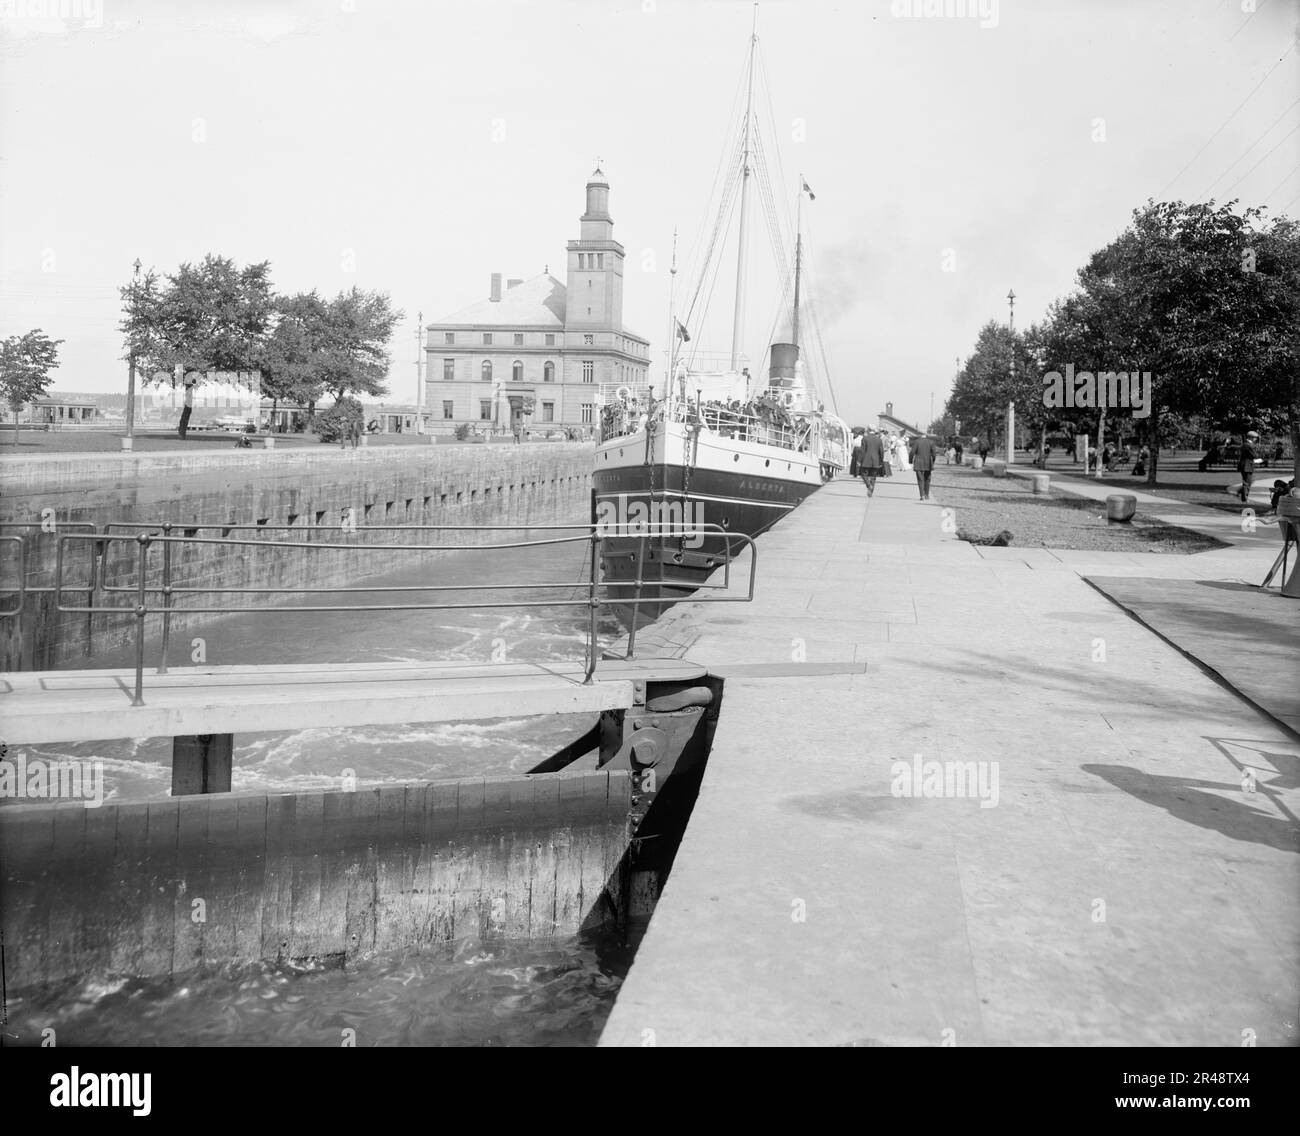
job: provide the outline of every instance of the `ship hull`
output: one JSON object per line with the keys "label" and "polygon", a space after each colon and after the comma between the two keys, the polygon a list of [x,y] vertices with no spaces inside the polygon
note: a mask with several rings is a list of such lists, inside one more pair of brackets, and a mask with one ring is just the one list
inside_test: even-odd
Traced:
{"label": "ship hull", "polygon": [[[821,467],[815,456],[761,443],[731,438],[669,422],[647,439],[644,432],[617,438],[598,446],[593,477],[597,520],[611,522],[610,534],[601,540],[601,573],[620,619],[628,626],[642,626],[705,585],[711,575],[731,557],[744,557],[744,542],[728,539],[726,533],[758,537],[802,502],[824,482]],[[724,532],[690,533],[691,525],[716,526]],[[648,530],[649,539],[617,534]]]}

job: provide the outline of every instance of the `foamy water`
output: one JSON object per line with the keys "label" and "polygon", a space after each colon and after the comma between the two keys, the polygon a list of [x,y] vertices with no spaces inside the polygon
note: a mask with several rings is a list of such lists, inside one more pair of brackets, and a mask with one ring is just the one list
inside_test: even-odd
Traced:
{"label": "foamy water", "polygon": [[[376,662],[582,661],[588,634],[583,606],[413,612],[288,613],[287,604],[280,614],[233,615],[181,636],[173,645],[171,670],[181,670],[193,639],[202,637],[208,665]],[[415,781],[523,773],[587,730],[595,719],[589,715],[560,715],[458,723],[427,723],[236,734],[232,779],[233,792],[279,793],[339,788],[346,769],[361,788]],[[573,585],[583,577],[587,554],[585,545],[560,545],[526,550],[467,549],[423,566],[366,582],[386,586],[425,583],[486,585],[524,580],[558,584],[547,600],[582,595]],[[120,739],[75,745],[25,746],[29,758],[99,760],[102,764],[106,801],[120,803],[167,799],[171,791],[171,739]],[[380,593],[330,593],[305,601],[315,605],[394,602]],[[123,648],[84,662],[83,667],[132,666],[134,652]],[[480,591],[453,594],[457,603],[527,598],[526,593]],[[607,642],[618,634],[617,624],[607,619],[602,628]],[[148,645],[146,659],[157,664],[157,639]]]}
{"label": "foamy water", "polygon": [[[596,1041],[634,952],[615,932],[604,932],[555,942],[463,942],[414,951],[372,954],[342,966],[279,966],[260,963],[177,980],[78,980],[24,999],[10,991],[5,1044],[38,1045],[49,1028],[60,1045],[341,1045],[350,1034],[356,1045],[589,1045]],[[183,636],[173,652],[173,670],[194,637],[203,637],[209,664],[466,661],[581,661],[586,648],[585,608],[552,606],[533,609],[232,616]],[[278,793],[339,788],[343,769],[353,771],[357,787],[524,772],[590,728],[594,715],[557,715],[456,723],[429,723],[236,734],[232,781],[236,793]],[[588,550],[577,545],[506,553],[469,549],[429,565],[370,582],[381,584],[541,581],[572,582],[581,579]],[[171,740],[126,738],[75,746],[27,746],[29,757],[77,757],[101,760],[108,802],[163,800],[171,794]],[[392,602],[390,595],[313,596],[312,604]],[[80,665],[132,666],[133,654],[123,649]],[[605,642],[619,634],[611,619],[605,623]],[[483,600],[525,598],[481,591]],[[157,658],[154,641],[146,658]]]}

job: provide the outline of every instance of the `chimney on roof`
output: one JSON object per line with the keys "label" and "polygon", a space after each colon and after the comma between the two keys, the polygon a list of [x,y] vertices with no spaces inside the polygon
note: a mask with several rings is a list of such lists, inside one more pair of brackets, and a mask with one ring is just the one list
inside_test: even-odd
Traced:
{"label": "chimney on roof", "polygon": [[522,283],[522,279],[516,278],[507,280],[507,291]]}
{"label": "chimney on roof", "polygon": [[494,272],[491,276],[491,285],[490,300],[493,302],[500,302],[502,294],[502,275]]}

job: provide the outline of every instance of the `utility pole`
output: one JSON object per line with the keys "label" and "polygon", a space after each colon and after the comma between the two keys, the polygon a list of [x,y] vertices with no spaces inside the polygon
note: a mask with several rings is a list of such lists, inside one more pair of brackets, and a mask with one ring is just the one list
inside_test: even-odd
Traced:
{"label": "utility pole", "polygon": [[417,372],[416,429],[418,434],[423,434],[425,425],[423,412],[425,391],[425,385],[423,375],[424,358],[423,343],[423,316],[422,310],[417,313],[417,327],[416,331],[417,349],[417,356],[416,360]]}
{"label": "utility pole", "polygon": [[[1008,401],[1006,425],[1006,459],[1009,466],[1014,461],[1015,455],[1015,410],[1014,399]],[[1009,377],[1014,390],[1015,366],[1014,309],[1015,295],[1013,289],[1008,292],[1009,310],[1010,349],[1009,372]]]}
{"label": "utility pole", "polygon": [[[125,453],[133,450],[136,371],[135,340],[135,329],[133,325],[131,343],[128,350],[128,393],[125,415],[126,434],[121,438],[121,448]],[[137,314],[138,292],[138,281],[141,262],[138,257],[134,262],[131,292],[131,312],[133,324]]]}

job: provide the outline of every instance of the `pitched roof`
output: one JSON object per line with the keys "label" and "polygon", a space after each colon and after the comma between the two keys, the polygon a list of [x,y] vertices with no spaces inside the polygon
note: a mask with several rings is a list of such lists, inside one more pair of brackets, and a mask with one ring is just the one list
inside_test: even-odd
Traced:
{"label": "pitched roof", "polygon": [[427,326],[469,325],[509,327],[543,327],[563,330],[566,308],[566,287],[548,274],[543,273],[503,291],[500,301],[482,300]]}
{"label": "pitched roof", "polygon": [[887,422],[899,428],[904,432],[922,435],[927,432],[918,427],[894,416],[882,412],[877,415],[879,422]]}

